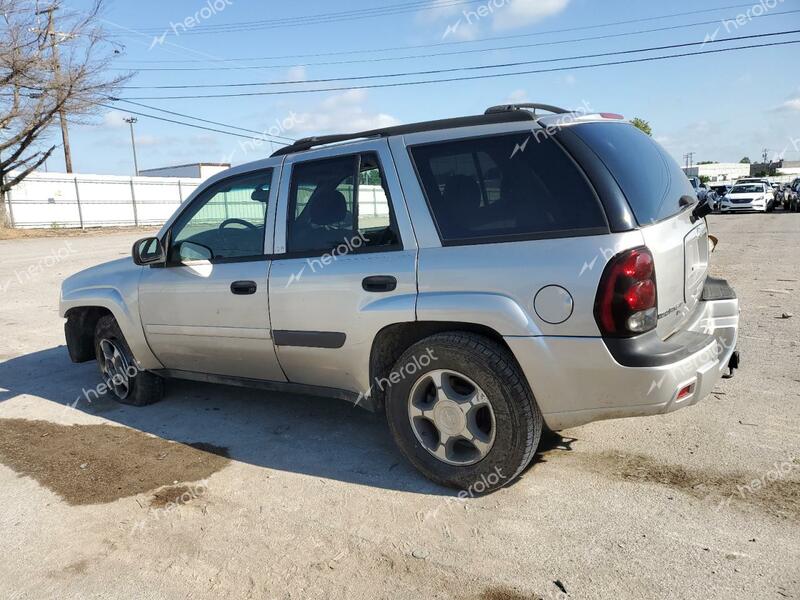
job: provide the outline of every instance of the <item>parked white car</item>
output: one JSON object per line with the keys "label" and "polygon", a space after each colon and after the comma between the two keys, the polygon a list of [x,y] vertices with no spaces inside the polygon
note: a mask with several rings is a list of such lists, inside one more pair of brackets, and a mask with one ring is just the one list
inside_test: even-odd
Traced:
{"label": "parked white car", "polygon": [[775,200],[773,189],[768,184],[761,182],[753,182],[751,183],[737,183],[722,200],[720,204],[721,213],[747,211],[771,212],[774,208]]}

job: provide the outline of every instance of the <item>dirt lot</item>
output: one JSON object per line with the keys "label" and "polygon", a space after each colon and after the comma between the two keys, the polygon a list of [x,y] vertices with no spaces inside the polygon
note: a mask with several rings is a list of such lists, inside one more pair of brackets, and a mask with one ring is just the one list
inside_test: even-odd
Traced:
{"label": "dirt lot", "polygon": [[107,228],[93,227],[83,229],[77,228],[63,228],[55,227],[46,229],[42,228],[22,229],[4,228],[0,228],[0,240],[23,239],[27,239],[47,237],[93,237],[107,235],[118,235],[128,233],[135,233],[139,234],[136,239],[157,233],[160,228],[154,227],[132,227]]}
{"label": "dirt lot", "polygon": [[503,600],[523,598],[800,598],[800,214],[712,216],[710,228],[721,239],[712,271],[731,280],[742,301],[742,370],[701,404],[666,416],[594,423],[545,440],[534,464],[516,484],[488,497],[464,500],[426,481],[398,456],[382,419],[334,400],[284,396],[203,384],[172,382],[164,402],[144,409],[122,407],[104,398],[88,403],[83,393],[101,383],[94,364],[70,365],[63,343],[62,321],[57,316],[57,289],[63,277],[84,267],[127,254],[139,233],[0,241],[0,543],[0,598],[461,598]]}

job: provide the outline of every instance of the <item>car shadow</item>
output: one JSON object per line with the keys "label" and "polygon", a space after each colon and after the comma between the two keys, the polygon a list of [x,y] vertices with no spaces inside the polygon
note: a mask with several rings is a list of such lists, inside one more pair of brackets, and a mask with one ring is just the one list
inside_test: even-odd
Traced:
{"label": "car shadow", "polygon": [[[66,413],[76,410],[172,441],[208,444],[226,448],[231,459],[257,466],[393,490],[440,496],[458,496],[458,491],[442,487],[427,480],[406,461],[393,444],[384,418],[337,399],[279,393],[214,384],[175,380],[167,381],[165,398],[161,402],[142,408],[120,405],[108,395],[97,395],[96,390],[102,382],[94,361],[78,365],[71,363],[65,347],[60,346],[10,359],[0,364],[0,404],[24,393],[62,405]],[[559,447],[549,438],[544,438],[534,462],[542,462],[549,449]]]}

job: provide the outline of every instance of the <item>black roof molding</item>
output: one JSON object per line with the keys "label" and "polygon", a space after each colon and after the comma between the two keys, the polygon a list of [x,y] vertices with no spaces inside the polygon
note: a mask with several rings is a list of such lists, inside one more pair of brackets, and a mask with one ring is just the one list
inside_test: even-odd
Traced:
{"label": "black roof molding", "polygon": [[274,157],[305,151],[318,146],[352,140],[385,137],[446,129],[512,122],[531,121],[535,119],[534,114],[526,110],[514,110],[510,109],[479,115],[453,118],[408,124],[348,134],[340,134],[303,138],[288,146],[279,149],[271,155]]}
{"label": "black roof molding", "polygon": [[485,112],[486,115],[503,113],[507,112],[525,110],[532,110],[533,115],[535,116],[536,110],[541,110],[555,114],[564,114],[571,111],[552,105],[537,103],[519,103],[515,104],[498,105],[488,108]]}

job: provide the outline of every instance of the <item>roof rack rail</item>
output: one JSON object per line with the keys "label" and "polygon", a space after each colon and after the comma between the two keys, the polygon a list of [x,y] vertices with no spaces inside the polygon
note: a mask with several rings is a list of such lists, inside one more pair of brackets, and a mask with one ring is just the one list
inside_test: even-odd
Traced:
{"label": "roof rack rail", "polygon": [[305,151],[318,146],[352,140],[400,135],[445,129],[475,126],[499,123],[533,120],[534,116],[528,111],[505,110],[479,115],[453,118],[401,125],[347,134],[343,134],[309,137],[298,140],[292,144],[279,149],[271,155],[275,157]]}
{"label": "roof rack rail", "polygon": [[279,149],[271,155],[276,156],[307,150],[317,146],[362,138],[375,137],[380,134],[373,132],[360,132],[362,133],[344,134],[335,134],[324,136],[315,136],[303,138],[296,141],[290,145]]}
{"label": "roof rack rail", "polygon": [[526,109],[531,109],[535,116],[537,110],[541,110],[556,114],[564,114],[571,111],[552,105],[537,103],[518,103],[516,104],[511,104],[492,106],[485,111],[485,115],[495,114]]}

